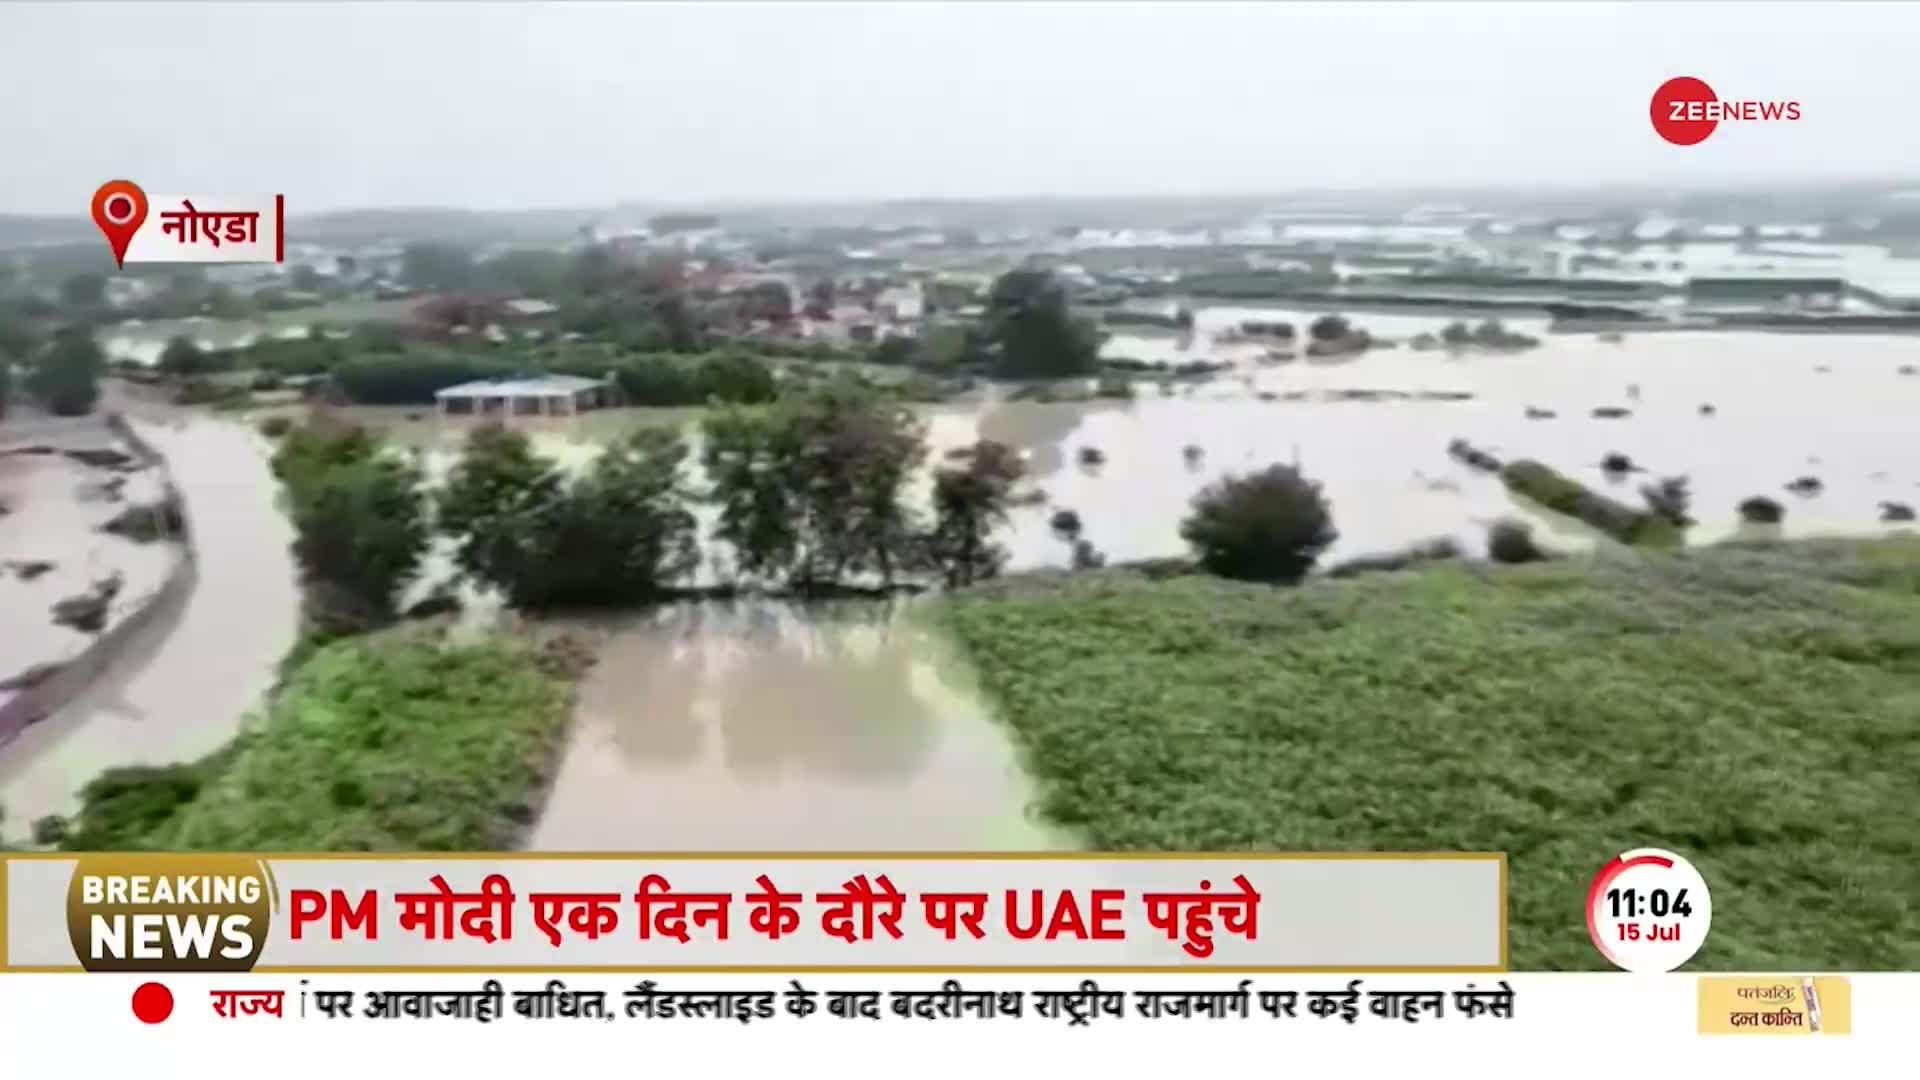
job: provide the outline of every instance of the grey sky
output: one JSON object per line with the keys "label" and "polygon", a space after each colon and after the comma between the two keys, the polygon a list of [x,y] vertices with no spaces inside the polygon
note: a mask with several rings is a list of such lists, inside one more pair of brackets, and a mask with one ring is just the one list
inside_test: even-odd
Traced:
{"label": "grey sky", "polygon": [[[434,205],[494,208],[645,202],[1032,195],[1242,193],[1312,187],[1738,180],[1920,173],[1920,129],[1905,111],[1920,97],[1920,6],[1892,3],[1571,4],[1110,4],[1088,3],[696,4],[0,5],[0,211],[62,213],[84,206],[99,181],[122,175],[154,191],[284,192],[299,209]],[[1700,147],[1672,148],[1653,136],[1646,109],[1654,87],[1674,74],[1701,76],[1725,98],[1799,99],[1805,116],[1798,124],[1726,124]]]}

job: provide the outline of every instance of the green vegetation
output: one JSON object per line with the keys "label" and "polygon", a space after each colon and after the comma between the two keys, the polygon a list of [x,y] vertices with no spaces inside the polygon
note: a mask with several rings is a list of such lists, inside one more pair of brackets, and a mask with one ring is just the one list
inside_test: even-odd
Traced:
{"label": "green vegetation", "polygon": [[182,765],[110,770],[83,790],[83,807],[61,844],[67,850],[154,850],[429,851],[500,850],[517,846],[519,830],[532,821],[567,722],[580,659],[564,642],[541,649],[509,638],[455,645],[428,631],[411,627],[325,645],[299,662],[265,714],[252,721],[236,741],[206,760]]}
{"label": "green vegetation", "polygon": [[712,413],[703,423],[703,458],[720,518],[714,535],[732,548],[737,572],[805,592],[872,574],[891,586],[898,573],[916,568],[925,547],[904,497],[907,483],[926,455],[923,428],[909,409],[850,379],[836,379],[757,411],[732,408]]}
{"label": "green vegetation", "polygon": [[456,558],[464,571],[502,591],[517,608],[532,609],[562,605],[636,603],[658,598],[665,588],[690,573],[697,563],[696,524],[679,473],[689,451],[676,432],[644,428],[607,447],[579,477],[569,482],[557,465],[534,455],[523,433],[490,426],[474,430],[439,499],[440,525],[460,542]]}
{"label": "green vegetation", "polygon": [[78,329],[61,332],[38,357],[25,381],[25,389],[50,412],[62,416],[84,416],[92,410],[99,396],[99,380],[106,367],[104,354],[88,332]]}
{"label": "green vegetation", "polygon": [[1594,558],[1488,569],[1454,564],[1277,592],[1198,576],[1153,583],[1119,573],[1004,580],[951,596],[942,609],[1041,783],[1041,811],[1098,850],[1496,850],[1510,853],[1510,961],[1517,970],[1600,968],[1578,913],[1593,872],[1618,851],[1655,844],[1684,852],[1714,885],[1715,929],[1693,966],[1721,970],[1910,970],[1920,965],[1918,828],[1908,810],[1920,758],[1912,730],[1920,681],[1920,540],[1894,539],[1659,552],[1615,549]]}
{"label": "green vegetation", "polygon": [[[1502,480],[1510,490],[1531,500],[1552,511],[1580,520],[1621,543],[1651,546],[1669,546],[1680,542],[1681,528],[1665,514],[1651,510],[1637,509],[1603,495],[1537,461],[1519,460],[1507,464],[1501,471]],[[1684,517],[1685,485],[1676,493],[1680,501],[1678,512]]]}
{"label": "green vegetation", "polygon": [[1191,515],[1181,523],[1181,536],[1194,548],[1200,564],[1208,572],[1229,578],[1291,584],[1304,577],[1322,552],[1337,539],[1330,510],[1319,486],[1291,466],[1275,465],[1247,476],[1227,476],[1205,488],[1194,497]]}
{"label": "green vegetation", "polygon": [[294,550],[307,592],[308,618],[328,630],[352,630],[381,625],[394,617],[398,594],[416,575],[431,539],[420,471],[410,461],[385,453],[377,437],[363,428],[317,416],[283,436],[271,464],[283,484],[287,511],[296,531]]}
{"label": "green vegetation", "polygon": [[1002,443],[983,440],[972,446],[960,465],[940,468],[935,472],[933,490],[935,521],[928,539],[928,555],[948,587],[960,587],[997,576],[1007,559],[1007,551],[992,540],[992,532],[1006,521],[1012,489],[1026,471],[1017,452]]}
{"label": "green vegetation", "polygon": [[1039,270],[1013,270],[1003,275],[992,285],[983,322],[983,347],[992,375],[1015,379],[1060,378],[1091,374],[1098,368],[1099,338],[1090,325],[1072,316],[1065,289],[1050,272]]}

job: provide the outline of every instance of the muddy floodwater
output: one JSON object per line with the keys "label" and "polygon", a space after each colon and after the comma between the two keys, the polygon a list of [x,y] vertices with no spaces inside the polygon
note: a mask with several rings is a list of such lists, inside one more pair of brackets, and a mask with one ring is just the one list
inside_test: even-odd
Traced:
{"label": "muddy floodwater", "polygon": [[657,612],[574,624],[583,631],[605,635],[597,665],[583,688],[573,736],[531,847],[543,850],[1030,850],[1059,846],[1065,839],[1036,825],[1025,811],[1031,795],[1008,744],[951,658],[913,613],[871,603],[805,611],[783,603],[681,605]]}
{"label": "muddy floodwater", "polygon": [[[1383,349],[1341,362],[1272,359],[1261,346],[1214,344],[1213,334],[1243,318],[1310,320],[1313,312],[1212,308],[1199,312],[1197,333],[1117,336],[1105,352],[1147,361],[1230,360],[1236,369],[1203,381],[1137,380],[1134,399],[1052,404],[988,400],[923,408],[935,465],[948,450],[986,437],[1022,450],[1042,501],[1017,508],[1004,535],[1014,570],[1067,564],[1070,551],[1048,524],[1056,509],[1075,509],[1089,539],[1113,562],[1182,554],[1179,523],[1197,489],[1227,473],[1292,461],[1325,486],[1341,537],[1326,562],[1448,535],[1479,552],[1488,522],[1516,514],[1538,522],[1547,545],[1574,548],[1599,543],[1583,527],[1513,499],[1499,482],[1450,460],[1446,444],[1460,437],[1506,458],[1533,457],[1633,503],[1640,484],[1672,474],[1691,478],[1696,543],[1735,535],[1740,501],[1764,494],[1786,505],[1785,535],[1881,532],[1882,502],[1920,503],[1920,374],[1920,337],[1667,332],[1607,341],[1591,336],[1546,336],[1541,325],[1509,320],[1509,327],[1545,337],[1541,348],[1506,354]],[[1015,755],[964,671],[912,606],[844,605],[828,610],[748,602],[681,606],[571,624],[598,639],[600,662],[588,679],[548,807],[529,840],[538,849],[1020,849],[1072,844],[1034,823]],[[292,641],[298,610],[285,521],[274,508],[263,443],[242,421],[143,421],[186,495],[201,552],[199,580],[185,608],[90,696],[0,751],[0,794],[17,832],[32,815],[71,807],[73,792],[104,765],[192,758],[229,738]],[[641,424],[697,428],[692,412],[619,410],[534,427],[538,447],[577,467],[607,439]],[[387,430],[437,477],[449,466],[465,428],[422,409],[349,410]],[[1355,324],[1392,339],[1440,329],[1446,319],[1358,315]],[[1599,465],[1607,453],[1626,454],[1645,471],[1610,478]],[[1818,495],[1793,495],[1786,486],[1803,475],[1822,481]],[[1594,418],[1601,406],[1629,410],[1621,419]],[[1083,466],[1082,449],[1098,448],[1105,462]],[[435,577],[450,569],[444,551],[430,561]]]}
{"label": "muddy floodwater", "polygon": [[228,742],[271,683],[276,666],[292,644],[297,629],[298,599],[290,553],[292,530],[275,505],[265,443],[246,423],[117,401],[138,433],[166,459],[186,507],[197,556],[192,588],[143,629],[90,689],[53,715],[28,728],[0,752],[0,806],[5,806],[7,835],[19,835],[35,817],[75,810],[79,788],[109,767],[191,761]]}

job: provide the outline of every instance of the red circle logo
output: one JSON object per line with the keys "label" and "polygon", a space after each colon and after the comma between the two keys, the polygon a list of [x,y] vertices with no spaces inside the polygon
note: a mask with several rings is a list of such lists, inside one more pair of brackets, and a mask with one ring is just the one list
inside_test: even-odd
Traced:
{"label": "red circle logo", "polygon": [[1669,143],[1682,146],[1696,145],[1709,137],[1717,127],[1718,119],[1709,115],[1707,103],[1718,102],[1714,92],[1703,80],[1684,76],[1669,79],[1654,92],[1650,107],[1652,124],[1657,133]]}
{"label": "red circle logo", "polygon": [[134,992],[131,1003],[133,1013],[137,1019],[146,1024],[157,1024],[166,1020],[173,1010],[174,1000],[169,990],[162,984],[151,982],[142,985]]}

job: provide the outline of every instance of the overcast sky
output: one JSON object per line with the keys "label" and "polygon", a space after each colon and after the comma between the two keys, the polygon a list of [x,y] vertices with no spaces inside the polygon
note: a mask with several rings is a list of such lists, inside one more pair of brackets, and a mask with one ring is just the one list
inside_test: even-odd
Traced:
{"label": "overcast sky", "polygon": [[[1919,174],[1920,6],[1895,3],[1495,4],[1045,4],[977,0],[964,3],[782,4],[63,4],[0,3],[0,211],[58,213],[83,208],[100,181],[122,176],[159,191],[282,192],[303,211],[364,206],[559,207],[634,201],[670,203],[1033,195],[1261,193],[1303,188],[1652,181],[1670,182]],[[1647,108],[1655,86],[1678,73],[1703,77],[1722,97],[1800,100],[1800,123],[1726,124],[1701,146],[1672,148],[1653,134]]]}

